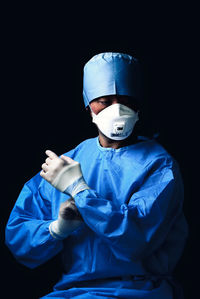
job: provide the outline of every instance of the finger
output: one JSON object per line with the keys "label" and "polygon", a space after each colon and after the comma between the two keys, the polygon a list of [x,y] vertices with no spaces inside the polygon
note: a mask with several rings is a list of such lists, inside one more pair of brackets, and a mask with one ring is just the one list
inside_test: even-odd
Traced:
{"label": "finger", "polygon": [[40,173],[40,176],[44,178],[45,180],[46,175],[45,177],[46,173],[42,170]]}
{"label": "finger", "polygon": [[65,161],[66,162],[68,163],[66,164],[70,164],[76,161],[74,161],[74,160],[69,157],[62,155],[61,154],[61,159]]}
{"label": "finger", "polygon": [[48,165],[45,163],[43,163],[42,166],[41,166],[43,171],[46,172],[48,171]]}
{"label": "finger", "polygon": [[45,162],[48,166],[52,160],[48,157],[49,158],[46,158]]}
{"label": "finger", "polygon": [[50,150],[46,150],[45,152],[47,156],[49,156],[50,159],[53,159],[58,157],[54,152]]}

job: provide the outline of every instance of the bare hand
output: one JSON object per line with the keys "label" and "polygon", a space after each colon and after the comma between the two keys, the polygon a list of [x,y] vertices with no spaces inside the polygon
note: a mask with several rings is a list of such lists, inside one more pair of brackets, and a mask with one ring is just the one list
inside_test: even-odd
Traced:
{"label": "bare hand", "polygon": [[59,213],[60,217],[66,220],[79,220],[83,221],[82,217],[77,208],[75,204],[75,202],[73,198],[70,198],[70,199],[64,202],[60,205],[60,208]]}

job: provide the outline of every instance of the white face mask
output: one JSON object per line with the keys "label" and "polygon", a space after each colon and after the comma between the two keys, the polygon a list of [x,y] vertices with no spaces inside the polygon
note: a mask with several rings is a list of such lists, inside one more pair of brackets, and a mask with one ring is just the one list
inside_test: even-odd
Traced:
{"label": "white face mask", "polygon": [[98,129],[106,136],[111,139],[116,140],[122,140],[127,138],[132,132],[136,122],[139,120],[138,113],[124,105],[120,104],[112,104],[97,114],[97,115],[92,111],[93,122],[97,125]]}

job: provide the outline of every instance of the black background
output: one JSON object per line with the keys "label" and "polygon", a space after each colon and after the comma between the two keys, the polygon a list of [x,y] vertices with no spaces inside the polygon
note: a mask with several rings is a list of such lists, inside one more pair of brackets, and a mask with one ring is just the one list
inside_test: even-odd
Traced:
{"label": "black background", "polygon": [[199,95],[197,89],[199,79],[198,70],[198,28],[196,8],[186,3],[179,5],[143,3],[137,8],[134,2],[101,2],[89,4],[74,3],[74,7],[50,1],[42,4],[10,4],[1,8],[2,20],[1,49],[2,74],[1,125],[1,151],[2,195],[1,202],[3,206],[1,219],[2,223],[2,277],[1,282],[7,298],[37,298],[49,292],[59,276],[59,257],[55,257],[52,261],[34,270],[28,269],[16,262],[4,244],[4,229],[13,206],[24,183],[39,171],[45,157],[44,151],[48,148],[54,151],[59,155],[69,150],[85,139],[96,136],[96,131],[84,109],[82,94],[82,70],[85,63],[95,54],[107,51],[117,51],[127,53],[138,58],[144,66],[145,88],[145,97],[148,103],[148,132],[159,131],[160,141],[165,147],[179,162],[185,186],[185,196],[184,211],[189,224],[190,234],[183,256],[176,269],[176,276],[183,286],[186,298],[195,298],[198,286],[197,274],[199,253],[198,232],[199,225],[198,182],[198,154],[197,147],[199,136],[197,121]]}

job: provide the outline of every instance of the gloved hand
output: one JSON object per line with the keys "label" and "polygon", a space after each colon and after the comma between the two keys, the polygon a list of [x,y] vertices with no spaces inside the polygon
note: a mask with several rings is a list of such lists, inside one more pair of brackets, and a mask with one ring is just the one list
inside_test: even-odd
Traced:
{"label": "gloved hand", "polygon": [[48,157],[42,167],[43,170],[40,173],[41,176],[56,188],[62,192],[66,193],[73,197],[74,196],[81,191],[85,190],[89,188],[84,179],[82,173],[81,169],[80,164],[69,157],[62,155],[60,159],[53,151],[47,150],[46,153]]}
{"label": "gloved hand", "polygon": [[83,222],[83,220],[75,204],[74,200],[71,197],[70,199],[62,203],[60,206],[58,219],[55,221],[51,222],[51,223],[49,227],[50,234],[56,239],[60,239],[60,240],[64,239],[80,226]]}

